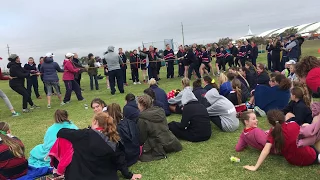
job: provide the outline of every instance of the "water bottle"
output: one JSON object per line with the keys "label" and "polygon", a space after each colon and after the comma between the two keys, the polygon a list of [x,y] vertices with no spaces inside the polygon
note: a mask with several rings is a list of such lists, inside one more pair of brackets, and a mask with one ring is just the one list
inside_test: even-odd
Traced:
{"label": "water bottle", "polygon": [[86,104],[84,104],[85,111],[86,110],[88,109],[88,105]]}

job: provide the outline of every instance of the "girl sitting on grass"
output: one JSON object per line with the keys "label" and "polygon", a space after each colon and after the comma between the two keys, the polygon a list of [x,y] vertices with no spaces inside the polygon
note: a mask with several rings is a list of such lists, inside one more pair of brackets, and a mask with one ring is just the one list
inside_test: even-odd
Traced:
{"label": "girl sitting on grass", "polygon": [[291,89],[291,100],[287,106],[282,110],[286,117],[286,121],[294,121],[301,126],[302,125],[306,123],[309,124],[311,124],[313,119],[311,110],[309,106],[310,106],[310,100],[303,92],[302,88],[298,87],[295,87]]}
{"label": "girl sitting on grass", "polygon": [[69,120],[68,113],[66,110],[63,110],[57,109],[54,115],[55,123],[47,129],[46,134],[45,133],[43,144],[40,144],[34,147],[30,152],[30,156],[28,160],[30,166],[37,167],[37,168],[42,167],[50,167],[50,158],[46,158],[51,148],[55,142],[57,138],[57,134],[60,129],[65,128],[74,129],[78,129],[78,127]]}
{"label": "girl sitting on grass", "polygon": [[182,111],[183,107],[181,101],[182,96],[185,90],[187,89],[191,89],[190,84],[190,80],[187,78],[183,78],[181,82],[182,84],[183,90],[175,97],[168,100],[170,111],[174,113],[181,114],[182,114]]}
{"label": "girl sitting on grass", "polygon": [[121,141],[121,143],[123,143],[125,149],[125,153],[126,161],[127,165],[130,166],[136,163],[138,160],[140,154],[139,135],[139,131],[135,122],[129,119],[123,117],[121,110],[120,105],[115,103],[113,103],[108,106],[108,110],[107,111],[109,115],[113,118],[115,123],[116,123],[117,130],[119,134]]}
{"label": "girl sitting on grass", "polygon": [[269,85],[269,81],[270,79],[268,74],[265,68],[265,67],[262,63],[258,63],[257,66],[257,81],[256,81],[258,85],[267,85],[267,86]]}
{"label": "girl sitting on grass", "polygon": [[274,147],[277,153],[281,153],[290,164],[297,166],[306,166],[319,163],[319,149],[315,149],[315,148],[311,146],[307,146],[298,148],[297,145],[297,141],[299,134],[300,130],[300,126],[295,122],[285,122],[285,117],[280,110],[270,110],[267,114],[267,118],[272,128],[270,129],[267,141],[257,161],[256,165],[252,166],[246,165],[244,168],[251,171],[256,171],[260,167],[271,151],[272,147]]}
{"label": "girl sitting on grass", "polygon": [[137,104],[135,95],[131,93],[128,93],[125,98],[126,104],[123,108],[123,115],[124,117],[133,121],[134,121],[136,124],[140,113],[140,112]]}
{"label": "girl sitting on grass", "polygon": [[92,100],[91,103],[91,107],[93,110],[95,114],[100,112],[104,112],[107,111],[107,105],[103,100],[99,98],[96,98]]}
{"label": "girl sitting on grass", "polygon": [[1,180],[10,179],[16,179],[21,177],[27,174],[28,168],[28,163],[25,157],[24,152],[24,146],[22,142],[18,138],[11,135],[11,133],[9,125],[5,122],[0,122],[0,174],[0,178]]}
{"label": "girl sitting on grass", "polygon": [[207,76],[203,77],[203,79],[204,89],[208,91],[212,89],[213,88],[219,89],[218,85],[216,84],[214,78],[213,80],[210,76]]}
{"label": "girl sitting on grass", "polygon": [[[239,138],[238,142],[235,148],[237,152],[239,152],[243,150],[248,146],[252,147],[260,151],[262,150],[267,142],[269,131],[263,131],[262,129],[258,128],[258,120],[254,112],[244,112],[240,117],[240,121],[242,122],[245,127]],[[272,151],[274,153],[275,153],[273,149]]]}

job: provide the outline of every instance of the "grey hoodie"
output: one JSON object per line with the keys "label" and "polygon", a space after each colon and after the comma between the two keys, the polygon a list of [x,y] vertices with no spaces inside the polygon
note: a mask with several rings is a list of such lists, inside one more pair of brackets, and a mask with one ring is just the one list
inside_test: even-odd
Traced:
{"label": "grey hoodie", "polygon": [[182,106],[182,101],[181,103],[183,93],[188,89],[191,90],[192,93],[192,89],[189,85],[188,87],[186,87],[175,97],[168,100],[168,103],[172,105],[177,104],[178,106]]}
{"label": "grey hoodie", "polygon": [[118,54],[114,52],[114,48],[113,46],[109,46],[108,49],[108,53],[104,55],[104,57],[106,61],[108,66],[108,70],[111,71],[120,69],[122,67],[120,67],[123,63],[119,55],[120,54]]}
{"label": "grey hoodie", "polygon": [[181,104],[184,106],[190,102],[194,101],[198,101],[199,100],[195,97],[194,93],[193,93],[191,88],[186,88],[184,91],[183,95],[182,93]]}
{"label": "grey hoodie", "polygon": [[211,105],[211,106],[207,108],[208,114],[209,112],[209,116],[219,116],[221,120],[222,129],[227,132],[232,132],[238,129],[239,125],[239,121],[237,117],[236,116],[236,110],[234,106],[228,99],[223,96],[220,95],[218,91],[214,88],[212,89],[206,93],[205,97]]}

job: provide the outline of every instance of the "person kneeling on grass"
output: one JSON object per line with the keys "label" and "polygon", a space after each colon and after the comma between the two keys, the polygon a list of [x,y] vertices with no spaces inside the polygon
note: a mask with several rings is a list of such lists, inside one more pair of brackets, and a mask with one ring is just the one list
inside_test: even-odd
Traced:
{"label": "person kneeling on grass", "polygon": [[[69,144],[62,142],[60,148],[65,145],[69,148],[72,157],[62,154],[67,152],[65,151],[61,151],[59,162],[53,163],[55,168],[59,168],[60,162],[66,167],[65,175],[64,173],[65,179],[73,179],[82,180],[93,179],[98,180],[111,179],[118,180],[117,170],[120,170],[123,176],[128,179],[136,180],[141,178],[141,174],[132,174],[128,169],[124,155],[124,148],[122,144],[113,119],[108,113],[101,112],[94,115],[92,122],[91,128],[79,130],[69,129],[64,128],[59,131],[57,135],[59,141],[64,139],[70,142]],[[59,151],[54,152],[50,152],[52,155]]]}
{"label": "person kneeling on grass", "polygon": [[270,129],[267,141],[261,153],[255,166],[251,166],[247,165],[244,168],[251,171],[256,171],[260,167],[271,151],[272,147],[274,147],[277,153],[281,153],[290,164],[298,166],[306,166],[314,164],[319,164],[319,160],[320,158],[319,154],[319,150],[312,146],[298,147],[297,145],[297,141],[300,131],[300,126],[295,122],[285,122],[285,117],[281,111],[277,110],[270,110],[267,114],[267,118],[272,128]]}
{"label": "person kneeling on grass", "polygon": [[[242,151],[248,146],[252,147],[260,151],[262,150],[267,142],[268,134],[269,136],[269,131],[265,131],[259,128],[258,127],[258,120],[254,112],[248,112],[248,111],[243,113],[240,117],[240,121],[242,122],[245,127],[239,138],[238,142],[235,148],[236,151],[238,152]],[[273,148],[272,148],[271,152],[275,154],[275,152]]]}
{"label": "person kneeling on grass", "polygon": [[123,143],[124,147],[127,166],[130,166],[134,164],[138,161],[140,153],[139,136],[139,131],[137,126],[135,122],[129,119],[123,117],[119,104],[113,103],[108,106],[108,110],[107,111],[110,116],[114,119],[114,122],[116,122],[117,130],[121,139],[122,144]]}
{"label": "person kneeling on grass", "polygon": [[8,124],[5,122],[0,122],[0,152],[1,150],[0,157],[0,178],[1,180],[10,179],[16,179],[21,177],[27,174],[28,168],[28,163],[25,157],[24,152],[24,146],[22,142],[17,138],[11,135],[10,129]]}
{"label": "person kneeling on grass", "polygon": [[179,114],[182,114],[182,107],[183,107],[181,103],[181,99],[183,94],[186,89],[191,89],[190,84],[190,80],[187,78],[183,78],[181,82],[182,84],[183,90],[175,97],[168,100],[169,105],[170,103],[169,109],[170,107],[171,112]]}
{"label": "person kneeling on grass", "polygon": [[143,145],[142,153],[139,159],[143,162],[145,162],[167,158],[167,153],[174,152],[182,151],[182,147],[179,141],[172,133],[169,129],[166,118],[164,110],[158,107],[152,106],[152,98],[147,94],[137,97],[138,106],[141,112],[139,118],[138,122],[138,126],[140,131],[140,145]]}
{"label": "person kneeling on grass", "polygon": [[310,104],[310,101],[308,97],[304,95],[303,90],[299,87],[295,87],[291,89],[291,100],[287,106],[282,110],[283,112],[286,116],[286,121],[294,121],[301,126],[302,125],[306,123],[309,124],[311,124],[313,119],[312,116],[312,112],[310,108],[307,104],[311,105]]}
{"label": "person kneeling on grass", "polygon": [[40,144],[34,147],[30,152],[30,156],[28,160],[29,164],[30,165],[34,167],[50,167],[50,160],[47,156],[51,148],[55,142],[57,138],[57,134],[59,130],[63,128],[77,129],[79,128],[75,125],[69,120],[67,111],[57,109],[54,115],[55,123],[47,129],[46,134],[45,133],[43,144]]}
{"label": "person kneeling on grass", "polygon": [[237,115],[236,110],[234,106],[228,99],[218,93],[217,89],[214,88],[212,89],[206,93],[205,97],[211,105],[207,108],[211,121],[221,130],[227,132],[232,132],[238,129],[239,125],[239,121],[237,117],[235,116]]}
{"label": "person kneeling on grass", "polygon": [[[197,99],[191,90],[186,90],[182,96],[183,113],[182,114],[181,122],[177,122],[173,121],[168,124],[170,131],[178,138],[193,142],[199,142],[208,140],[211,136],[211,127],[210,118],[205,106],[199,103]],[[200,83],[201,85],[201,80]]]}

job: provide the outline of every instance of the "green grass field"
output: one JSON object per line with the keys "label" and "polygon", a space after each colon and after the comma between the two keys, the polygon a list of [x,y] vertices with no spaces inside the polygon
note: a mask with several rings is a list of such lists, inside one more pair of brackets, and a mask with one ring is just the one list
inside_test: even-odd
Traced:
{"label": "green grass field", "polygon": [[[200,143],[193,143],[182,141],[183,149],[181,152],[169,154],[167,159],[146,163],[138,163],[129,169],[135,173],[142,173],[143,179],[150,180],[168,179],[183,180],[193,179],[196,180],[219,179],[227,180],[228,179],[292,179],[319,179],[320,173],[320,166],[316,165],[305,167],[297,167],[289,165],[283,157],[272,155],[269,156],[257,172],[248,172],[241,167],[248,164],[254,165],[259,155],[259,151],[249,148],[242,152],[236,153],[234,147],[243,128],[242,124],[236,132],[231,133],[221,132],[212,124],[212,136],[210,140]],[[9,123],[13,134],[21,139],[25,145],[26,149],[26,156],[29,156],[29,151],[36,145],[43,142],[43,137],[48,127],[53,124],[53,115],[55,110],[59,108],[65,109],[69,112],[70,118],[78,127],[85,128],[90,124],[93,113],[92,109],[85,110],[84,103],[90,104],[91,100],[96,97],[102,98],[108,104],[113,102],[118,103],[123,107],[125,94],[123,95],[117,92],[115,96],[110,96],[110,91],[106,89],[105,79],[99,81],[100,87],[100,91],[89,91],[89,76],[83,73],[82,86],[85,90],[83,94],[87,102],[78,102],[74,94],[72,96],[72,102],[60,108],[59,102],[57,97],[53,97],[52,109],[46,109],[46,99],[37,100],[33,94],[34,103],[42,107],[27,114],[22,114],[22,116],[13,118],[4,103],[0,103],[0,121],[5,121]],[[0,81],[0,89],[5,92],[18,112],[21,112],[22,97],[10,89],[7,81]],[[166,71],[162,67],[160,87],[168,91],[181,87],[179,78],[169,80],[165,79]],[[319,57],[318,50],[320,47],[320,41],[307,41],[303,46],[303,55],[311,55]],[[143,90],[149,86],[145,85],[134,85],[129,81],[130,85],[125,88],[125,93],[133,93],[136,95],[142,94]],[[269,126],[265,118],[259,118],[259,126],[264,129],[269,129]],[[173,121],[180,121],[181,115],[172,115],[168,118],[168,122]],[[232,155],[241,158],[241,163],[232,163],[229,159]],[[260,54],[258,61],[266,64],[266,54]],[[42,97],[45,98],[42,82],[39,81],[40,87],[39,87]],[[65,90],[62,82],[60,82],[63,94]],[[128,77],[130,76],[128,70]]]}

